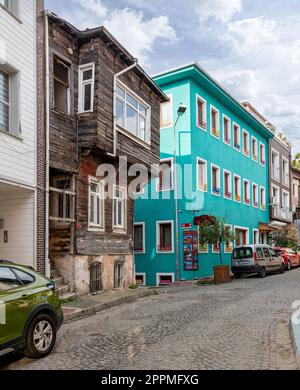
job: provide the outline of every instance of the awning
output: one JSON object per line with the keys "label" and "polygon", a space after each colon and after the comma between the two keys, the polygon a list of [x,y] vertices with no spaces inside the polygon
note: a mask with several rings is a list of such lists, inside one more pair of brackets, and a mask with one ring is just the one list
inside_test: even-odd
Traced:
{"label": "awning", "polygon": [[260,223],[259,226],[259,231],[264,232],[271,232],[279,230],[277,229],[279,228],[265,223]]}

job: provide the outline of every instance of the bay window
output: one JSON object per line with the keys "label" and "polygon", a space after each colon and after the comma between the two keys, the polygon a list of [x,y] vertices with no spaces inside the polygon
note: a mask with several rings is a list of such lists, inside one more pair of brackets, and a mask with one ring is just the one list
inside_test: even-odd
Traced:
{"label": "bay window", "polygon": [[115,104],[116,106],[116,122],[119,127],[126,130],[138,138],[145,142],[149,142],[150,138],[150,107],[132,92],[127,90],[126,88],[120,85],[117,85],[116,90]]}

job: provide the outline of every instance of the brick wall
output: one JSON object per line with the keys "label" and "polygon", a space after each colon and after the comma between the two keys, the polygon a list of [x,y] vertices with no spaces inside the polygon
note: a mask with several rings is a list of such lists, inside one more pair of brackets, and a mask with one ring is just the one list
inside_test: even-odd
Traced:
{"label": "brick wall", "polygon": [[45,191],[46,185],[46,147],[45,124],[45,52],[44,15],[44,0],[36,0],[37,22],[37,243],[37,270],[42,273],[45,273],[45,203],[46,195]]}

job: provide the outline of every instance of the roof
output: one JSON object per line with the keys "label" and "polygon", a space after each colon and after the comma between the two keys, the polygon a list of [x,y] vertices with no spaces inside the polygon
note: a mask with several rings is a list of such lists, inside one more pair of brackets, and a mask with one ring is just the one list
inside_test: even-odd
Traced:
{"label": "roof", "polygon": [[[136,60],[136,58],[130,54],[120,42],[103,26],[95,28],[83,30],[83,31],[78,29],[70,23],[64,19],[59,17],[54,13],[50,11],[45,11],[49,19],[56,23],[60,27],[62,28],[69,34],[80,42],[83,43],[88,41],[93,38],[100,38],[106,42],[109,47],[113,50],[118,53],[121,59],[129,66],[133,64]],[[136,67],[137,73],[143,77],[150,88],[164,101],[168,101],[169,99],[159,87],[139,64]]]}
{"label": "roof", "polygon": [[236,115],[242,115],[244,119],[259,131],[262,135],[268,139],[274,138],[273,132],[264,124],[252,115],[246,109],[240,101],[239,101],[208,73],[205,69],[200,66],[198,62],[192,62],[160,73],[152,76],[155,82],[160,86],[167,84],[179,79],[201,77],[202,81],[206,88],[210,88],[210,92],[212,91],[219,92],[220,100],[223,100],[224,105],[230,103],[232,108],[230,108],[238,114]]}

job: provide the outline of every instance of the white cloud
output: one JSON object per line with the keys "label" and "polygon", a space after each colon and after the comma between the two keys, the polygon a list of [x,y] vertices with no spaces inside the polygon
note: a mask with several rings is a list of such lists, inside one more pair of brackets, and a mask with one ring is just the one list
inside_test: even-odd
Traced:
{"label": "white cloud", "polygon": [[88,10],[93,13],[92,16],[96,16],[100,18],[101,18],[105,17],[108,11],[108,9],[103,5],[101,0],[72,0],[75,2],[80,4],[80,5]]}
{"label": "white cloud", "polygon": [[234,14],[241,11],[243,7],[242,4],[242,0],[201,0],[196,6],[196,11],[199,17],[200,22],[202,23],[206,21],[211,18],[214,18],[222,22],[227,22],[232,19]]}
{"label": "white cloud", "polygon": [[147,62],[148,54],[152,52],[155,42],[159,39],[168,43],[172,43],[176,41],[176,32],[170,24],[167,16],[159,16],[146,21],[143,12],[127,9],[115,10],[110,13],[109,18],[104,21],[104,25],[127,49],[143,63]]}

